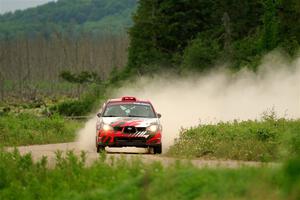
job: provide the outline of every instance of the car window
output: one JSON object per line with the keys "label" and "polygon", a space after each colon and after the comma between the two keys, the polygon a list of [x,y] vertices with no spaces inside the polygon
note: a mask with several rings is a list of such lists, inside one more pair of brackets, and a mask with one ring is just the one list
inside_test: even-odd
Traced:
{"label": "car window", "polygon": [[138,103],[135,103],[131,104],[115,104],[107,105],[107,106],[104,112],[103,117],[137,117],[154,118],[155,116],[155,114],[153,110],[151,105],[149,104],[143,103],[145,104]]}

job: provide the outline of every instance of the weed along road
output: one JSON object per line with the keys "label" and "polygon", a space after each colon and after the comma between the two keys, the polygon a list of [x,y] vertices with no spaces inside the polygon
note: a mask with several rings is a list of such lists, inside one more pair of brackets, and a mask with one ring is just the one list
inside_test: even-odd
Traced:
{"label": "weed along road", "polygon": [[[160,162],[165,166],[179,161],[182,162],[189,162],[196,166],[200,168],[205,167],[209,167],[213,168],[220,167],[231,168],[235,168],[243,166],[251,166],[256,167],[268,165],[269,166],[273,166],[277,164],[271,163],[267,163],[269,164],[259,162],[224,160],[216,160],[194,159],[190,160],[171,157],[167,156],[163,154],[159,155],[148,154],[147,149],[139,148],[108,148],[106,155],[106,161],[109,162],[112,160],[115,160],[119,158],[124,158],[127,160],[135,159],[139,159],[145,163]],[[68,151],[73,151],[75,155],[80,155],[83,150],[86,153],[86,165],[90,165],[100,157],[99,153],[96,152],[96,148],[89,150],[84,150],[80,149],[78,143],[73,142],[71,143],[66,143],[52,144],[40,145],[24,146],[16,147],[22,155],[29,153],[31,153],[33,160],[36,161],[40,160],[42,157],[46,156],[47,157],[49,168],[55,165],[56,156],[57,152],[61,152],[64,157]],[[13,150],[13,148],[8,148],[9,151]]]}

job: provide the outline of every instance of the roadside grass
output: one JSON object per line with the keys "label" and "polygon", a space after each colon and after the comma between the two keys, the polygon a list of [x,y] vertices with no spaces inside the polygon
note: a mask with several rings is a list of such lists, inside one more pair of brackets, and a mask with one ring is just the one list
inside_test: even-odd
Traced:
{"label": "roadside grass", "polygon": [[84,152],[80,157],[75,156],[72,152],[68,152],[66,157],[62,157],[61,153],[57,153],[56,166],[53,168],[47,168],[47,159],[46,157],[35,163],[33,162],[30,154],[21,156],[17,150],[13,152],[5,152],[0,149],[0,199],[95,199],[211,199],[286,199],[295,200],[300,198],[300,158],[287,161],[283,166],[272,168],[263,167],[259,168],[252,168],[246,167],[235,169],[211,168],[204,168],[200,169],[195,167],[190,164],[183,164],[179,162],[169,166],[163,166],[158,162],[150,164],[143,164],[139,159],[127,160],[124,158],[113,160],[108,165],[105,161],[105,154],[100,155],[98,160],[88,167],[85,167],[85,156]]}
{"label": "roadside grass", "polygon": [[42,144],[53,143],[68,142],[73,141],[76,135],[76,130],[80,128],[83,123],[78,121],[70,120],[66,120],[58,115],[54,115],[50,117],[40,117],[32,114],[26,113],[22,113],[18,115],[12,114],[7,114],[0,116],[0,144],[4,146],[18,146],[23,145]]}
{"label": "roadside grass", "polygon": [[75,141],[76,131],[83,126],[84,122],[76,120],[70,120],[64,119],[64,116],[83,116],[87,115],[93,111],[97,110],[102,103],[106,99],[105,90],[102,85],[96,84],[91,84],[81,97],[82,98],[71,99],[61,95],[59,98],[49,99],[44,99],[40,101],[18,102],[11,101],[10,103],[0,101],[0,146],[17,146],[24,145],[43,144],[67,142]]}
{"label": "roadside grass", "polygon": [[174,156],[185,157],[196,157],[207,158],[243,160],[252,161],[281,161],[300,153],[300,120],[278,119],[273,115],[264,115],[260,121],[256,120],[226,122],[220,122],[214,125],[198,125],[200,126],[181,130],[179,138],[175,142],[168,150],[167,154]]}

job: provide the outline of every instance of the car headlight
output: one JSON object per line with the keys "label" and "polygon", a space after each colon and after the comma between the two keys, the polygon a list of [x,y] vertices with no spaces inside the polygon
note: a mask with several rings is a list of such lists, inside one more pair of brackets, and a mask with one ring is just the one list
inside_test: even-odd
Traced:
{"label": "car headlight", "polygon": [[156,132],[158,129],[158,125],[152,125],[148,127],[147,130],[151,132]]}
{"label": "car headlight", "polygon": [[107,131],[113,130],[113,127],[107,124],[103,124],[102,126],[102,130]]}

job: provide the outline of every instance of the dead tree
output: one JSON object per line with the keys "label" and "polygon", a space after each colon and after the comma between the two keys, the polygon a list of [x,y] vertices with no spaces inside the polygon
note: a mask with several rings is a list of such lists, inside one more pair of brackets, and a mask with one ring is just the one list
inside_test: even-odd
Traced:
{"label": "dead tree", "polygon": [[4,92],[4,88],[5,90],[4,85],[4,78],[1,72],[0,73],[0,100],[3,101],[4,101],[4,94],[5,96]]}
{"label": "dead tree", "polygon": [[227,12],[226,11],[223,15],[222,19],[223,23],[224,31],[225,29],[224,38],[224,49],[228,57],[229,55],[229,58],[232,54],[232,50],[231,43],[232,39],[231,28],[230,18]]}

